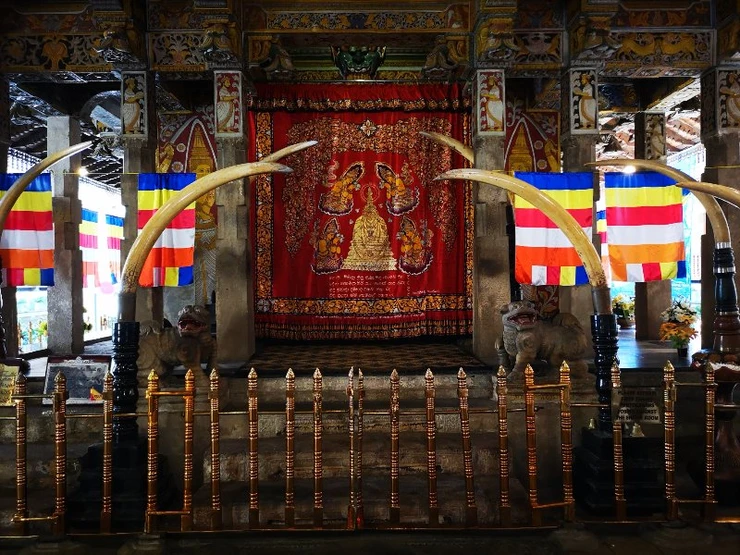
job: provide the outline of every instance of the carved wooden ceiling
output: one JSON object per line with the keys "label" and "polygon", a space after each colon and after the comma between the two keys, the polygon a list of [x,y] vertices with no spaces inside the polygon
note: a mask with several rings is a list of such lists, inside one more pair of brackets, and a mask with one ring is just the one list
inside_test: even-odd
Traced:
{"label": "carved wooden ceiling", "polygon": [[[37,155],[45,154],[45,117],[56,113],[80,115],[87,135],[98,132],[87,117],[94,106],[106,107],[107,117],[116,118],[115,95],[120,95],[119,75],[122,70],[150,70],[156,78],[159,110],[191,110],[212,100],[212,70],[228,68],[243,69],[249,81],[328,82],[356,79],[391,81],[459,80],[467,83],[475,68],[503,68],[507,76],[507,94],[517,95],[531,108],[560,108],[560,77],[567,67],[596,67],[599,71],[601,122],[607,139],[600,148],[614,148],[615,136],[623,144],[634,112],[654,107],[668,111],[669,147],[678,151],[698,141],[697,77],[713,65],[740,65],[740,0],[558,0],[341,1],[307,0],[300,1],[176,0],[0,1],[0,70],[11,83],[12,146]],[[94,162],[100,171],[117,172],[121,162],[116,153],[98,153]]]}

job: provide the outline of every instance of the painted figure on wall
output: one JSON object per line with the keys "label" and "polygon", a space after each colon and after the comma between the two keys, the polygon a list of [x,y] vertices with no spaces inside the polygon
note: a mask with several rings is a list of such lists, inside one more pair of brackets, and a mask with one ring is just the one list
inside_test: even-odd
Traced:
{"label": "painted figure on wall", "polygon": [[573,74],[573,87],[572,85],[573,97],[576,99],[577,107],[575,111],[574,126],[577,129],[596,129],[597,107],[596,95],[593,72],[591,70]]}
{"label": "painted figure on wall", "polygon": [[[720,73],[721,84],[719,88],[720,96],[720,106],[724,106],[720,118],[726,127],[740,127],[740,75],[736,72],[729,71]],[[725,76],[724,83],[722,83],[722,74]]]}
{"label": "painted figure on wall", "polygon": [[480,132],[504,132],[504,105],[503,74],[499,71],[487,71],[480,72],[478,81],[479,91],[479,99],[478,103],[479,115],[479,128]]}
{"label": "painted figure on wall", "polygon": [[[194,266],[194,297],[197,304],[210,304],[211,293],[215,290],[216,256],[216,244],[217,222],[214,208],[215,198],[215,191],[210,191],[196,201],[195,247]],[[195,123],[192,141],[189,152],[188,169],[200,178],[214,171],[215,167],[213,154],[209,148],[203,127]]]}
{"label": "painted figure on wall", "polygon": [[240,75],[235,72],[216,72],[216,134],[239,134],[241,131],[241,106]]}
{"label": "painted figure on wall", "polygon": [[122,96],[122,101],[121,114],[123,126],[123,133],[129,135],[141,135],[145,133],[144,120],[142,116],[144,108],[144,100],[145,94],[144,90],[145,84],[143,75],[130,75],[124,79],[124,90]]}

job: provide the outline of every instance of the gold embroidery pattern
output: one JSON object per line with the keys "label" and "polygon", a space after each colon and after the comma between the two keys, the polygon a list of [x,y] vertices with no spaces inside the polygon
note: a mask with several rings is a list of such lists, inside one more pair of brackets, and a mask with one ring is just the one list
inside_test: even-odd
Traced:
{"label": "gold embroidery pattern", "polygon": [[[274,202],[272,179],[267,176],[258,176],[256,180],[256,284],[257,300],[256,329],[258,337],[307,340],[318,339],[382,339],[412,337],[427,335],[460,335],[472,333],[472,318],[458,318],[429,320],[423,315],[428,310],[458,312],[472,310],[472,281],[473,223],[472,184],[465,182],[463,188],[465,260],[465,294],[433,294],[410,298],[358,300],[354,299],[316,299],[272,298],[272,235]],[[444,170],[434,173],[434,167],[450,168],[451,156],[449,149],[425,145],[427,157],[415,161],[409,160],[422,183],[421,174],[433,177]],[[256,151],[262,156],[273,151],[272,113],[257,112],[256,117]],[[343,321],[333,321],[329,318],[321,322],[299,325],[281,320],[279,316],[293,314],[325,316],[340,316],[369,317],[372,321],[350,325]],[[454,185],[447,182],[437,182],[442,200],[432,204],[435,223],[446,216],[439,211],[454,209],[454,204],[445,204],[449,198],[454,202]],[[437,118],[428,118],[426,129],[448,134],[451,128],[449,123]],[[330,154],[323,155],[311,148],[314,157],[309,161],[324,171],[329,166]],[[300,183],[306,172],[302,159],[288,164],[295,169],[293,184]],[[470,116],[466,113],[463,117],[463,143],[470,144]],[[331,136],[328,129],[318,134],[319,126],[308,135],[325,141]],[[344,147],[352,145],[347,131],[334,144]],[[297,128],[291,135],[290,142],[294,142],[298,132]],[[414,146],[418,147],[418,139],[414,137]]]}
{"label": "gold embroidery pattern", "polygon": [[343,234],[341,234],[338,222],[336,218],[331,218],[323,227],[320,232],[318,219],[315,223],[314,230],[309,241],[310,245],[314,248],[314,261],[312,265],[312,270],[317,274],[326,274],[336,272],[342,268],[341,248],[340,245],[344,240]]}
{"label": "gold embroidery pattern", "polygon": [[352,239],[348,255],[344,262],[344,268],[351,270],[380,272],[385,271],[391,271],[396,269],[396,261],[393,255],[388,234],[387,224],[377,211],[374,201],[373,189],[369,186],[367,189],[365,206],[361,215],[354,224]]}
{"label": "gold embroidery pattern", "polygon": [[431,240],[433,236],[433,232],[427,227],[426,221],[422,221],[419,231],[415,222],[407,216],[403,216],[400,230],[396,236],[401,242],[401,257],[399,260],[399,268],[402,272],[413,275],[418,275],[426,271],[431,263],[433,256],[431,249]]}
{"label": "gold embroidery pattern", "polygon": [[253,99],[252,109],[262,111],[293,111],[300,110],[324,112],[329,111],[368,111],[391,110],[416,111],[456,111],[470,108],[470,102],[469,98],[459,99],[443,99],[439,100],[427,99],[404,100],[395,98],[389,99],[360,100],[354,99],[341,99],[333,100],[323,99],[317,100],[301,98],[294,99],[276,98],[258,99]]}
{"label": "gold embroidery pattern", "polygon": [[387,196],[386,207],[391,215],[401,215],[411,211],[419,204],[419,190],[409,188],[413,182],[413,178],[409,173],[408,164],[404,164],[400,175],[397,175],[391,167],[386,164],[379,162],[375,162],[376,174],[380,179],[380,183],[381,187],[387,190]]}
{"label": "gold embroidery pattern", "polygon": [[323,212],[330,215],[344,215],[349,213],[352,209],[354,204],[353,199],[353,190],[360,190],[359,179],[365,174],[364,164],[361,162],[356,162],[350,165],[343,173],[341,177],[337,179],[334,173],[338,166],[338,162],[333,162],[329,169],[329,181],[324,182],[322,185],[330,190],[320,196],[319,209]]}

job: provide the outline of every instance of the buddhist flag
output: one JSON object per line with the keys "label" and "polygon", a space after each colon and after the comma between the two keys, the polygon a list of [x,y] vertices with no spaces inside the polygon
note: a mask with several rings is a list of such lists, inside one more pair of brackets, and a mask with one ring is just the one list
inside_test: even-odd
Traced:
{"label": "buddhist flag", "polygon": [[656,172],[631,173],[607,173],[605,177],[607,231],[612,278],[617,281],[641,282],[686,277],[683,217],[682,190],[674,186],[675,180]]}
{"label": "buddhist flag", "polygon": [[91,288],[98,287],[100,283],[98,272],[98,212],[83,208],[82,211],[79,240],[82,257],[82,265],[83,287]]}
{"label": "buddhist flag", "polygon": [[[195,232],[195,202],[177,215],[157,240],[143,267],[139,282],[141,286],[147,287],[170,286],[183,286],[192,284],[193,278],[194,240]],[[140,174],[138,190],[138,226],[139,232],[160,207],[177,193],[195,180],[196,174]]]}
{"label": "buddhist flag", "polygon": [[[50,174],[40,174],[22,193],[7,218],[0,242],[0,256],[2,260],[3,286],[54,286],[54,241],[51,178]],[[0,197],[5,194],[21,174],[0,174]]]}
{"label": "buddhist flag", "polygon": [[105,229],[106,233],[107,249],[108,272],[110,275],[110,284],[117,284],[120,278],[121,269],[120,260],[121,242],[124,236],[123,228],[124,222],[123,218],[117,216],[106,214],[105,219],[106,225]]}
{"label": "buddhist flag", "polygon": [[[519,196],[515,196],[514,208],[515,228],[515,277],[518,283],[538,285],[578,285],[588,283],[588,277],[575,249],[568,238],[546,215]],[[527,182],[551,197],[567,210],[584,230],[590,240],[592,236],[593,214],[593,175],[589,173],[574,173],[516,172],[515,177]]]}

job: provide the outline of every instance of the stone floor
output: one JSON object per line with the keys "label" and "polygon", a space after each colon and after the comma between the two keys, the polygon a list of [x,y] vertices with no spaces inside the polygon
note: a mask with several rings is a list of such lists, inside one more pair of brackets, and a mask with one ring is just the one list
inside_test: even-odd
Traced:
{"label": "stone floor", "polygon": [[[401,373],[408,372],[418,373],[430,368],[434,371],[451,371],[459,368],[479,370],[489,367],[472,355],[469,339],[449,340],[451,339],[426,339],[398,340],[379,342],[306,342],[260,341],[254,356],[243,365],[232,365],[225,372],[243,373],[249,368],[256,368],[258,372],[273,371],[284,373],[290,367],[296,372],[303,371],[311,372],[318,367],[324,373],[346,373],[350,367],[360,368],[365,372],[389,372],[395,368]],[[633,330],[620,330],[618,342],[620,363],[622,370],[638,369],[659,371],[669,359],[677,369],[689,367],[689,357],[680,358],[668,342],[654,340],[636,341]],[[112,354],[113,348],[110,339],[86,345],[85,354]],[[46,357],[31,359],[31,377],[44,377]],[[702,341],[698,338],[691,342],[689,353],[699,350]]]}
{"label": "stone floor", "polygon": [[164,537],[141,537],[123,535],[104,537],[75,537],[56,544],[48,541],[0,539],[0,553],[21,553],[26,555],[46,553],[113,555],[133,555],[137,553],[161,553],[187,555],[219,554],[224,555],[270,555],[299,553],[304,554],[341,555],[348,553],[359,555],[463,555],[476,554],[539,555],[571,554],[616,555],[735,555],[740,552],[740,529],[735,525],[721,525],[690,527],[671,527],[655,524],[650,525],[586,527],[578,525],[553,531],[484,531],[480,530],[422,531],[303,532],[295,531],[282,533],[260,532],[172,535]]}

